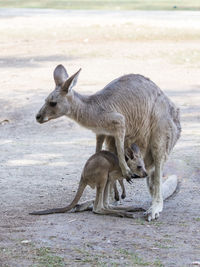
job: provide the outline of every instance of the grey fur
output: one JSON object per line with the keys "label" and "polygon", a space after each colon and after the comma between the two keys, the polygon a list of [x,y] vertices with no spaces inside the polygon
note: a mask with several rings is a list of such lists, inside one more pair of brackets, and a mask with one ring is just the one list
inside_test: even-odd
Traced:
{"label": "grey fur", "polygon": [[[163,165],[180,136],[181,128],[180,124],[179,111],[167,96],[160,89],[155,83],[141,75],[137,74],[129,74],[118,78],[109,83],[105,88],[92,95],[88,96],[81,95],[71,89],[67,92],[66,88],[57,85],[54,91],[47,97],[46,102],[37,115],[37,121],[41,123],[65,115],[74,120],[81,125],[93,131],[97,135],[96,151],[100,151],[105,140],[109,151],[117,151],[120,167],[125,178],[130,178],[131,172],[126,163],[124,156],[124,149],[135,143],[140,147],[141,151],[149,177],[147,183],[152,199],[152,204],[147,212],[149,220],[158,218],[159,214],[163,209],[163,199],[161,189]],[[56,107],[52,107],[48,104],[52,101],[57,103]]]}

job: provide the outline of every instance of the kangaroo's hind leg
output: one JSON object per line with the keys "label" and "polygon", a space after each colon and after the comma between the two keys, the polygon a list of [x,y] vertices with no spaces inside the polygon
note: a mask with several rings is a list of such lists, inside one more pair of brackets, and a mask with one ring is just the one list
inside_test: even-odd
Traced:
{"label": "kangaroo's hind leg", "polygon": [[112,209],[109,205],[109,197],[110,187],[114,186],[113,185],[113,182],[115,182],[117,175],[118,174],[114,171],[109,174],[108,180],[105,187],[104,192],[104,200],[103,204],[104,208],[102,209],[101,209],[100,213],[103,214],[113,215],[115,216],[124,217],[133,218],[133,214],[125,211],[126,210],[120,209],[122,210],[118,210]]}
{"label": "kangaroo's hind leg", "polygon": [[167,150],[166,152],[168,141],[167,137],[171,135],[170,134],[167,130],[168,129],[164,124],[162,128],[158,128],[157,130],[152,137],[151,146],[151,152],[154,164],[154,171],[151,172],[149,178],[148,185],[150,193],[152,197],[152,204],[150,208],[146,211],[148,221],[150,221],[158,218],[163,209],[162,183],[163,167],[166,158]]}
{"label": "kangaroo's hind leg", "polygon": [[93,212],[95,213],[99,213],[104,207],[104,191],[107,183],[108,177],[108,170],[102,170],[101,173],[98,174],[99,176],[98,182],[99,181],[96,185],[96,195],[93,208]]}
{"label": "kangaroo's hind leg", "polygon": [[97,184],[96,189],[96,198],[94,203],[93,212],[99,214],[120,216],[121,217],[129,217],[133,218],[133,215],[125,212],[120,212],[113,210],[107,209],[104,207],[105,201],[105,193],[106,195],[106,201],[108,201],[109,193],[110,182],[108,179],[108,173],[103,172],[105,173],[102,175],[101,173],[101,182]]}
{"label": "kangaroo's hind leg", "polygon": [[[107,200],[108,205],[106,206],[104,205],[107,209],[112,210],[119,211],[136,212],[140,211],[144,211],[146,210],[141,207],[127,206],[115,206],[109,205],[108,201]],[[106,191],[108,191],[108,186],[112,187],[112,183],[115,181],[116,177],[114,172],[110,172],[108,182],[105,189],[105,203],[106,201]],[[119,180],[121,180],[120,178]]]}
{"label": "kangaroo's hind leg", "polygon": [[110,187],[112,186],[112,182],[108,179],[108,180],[105,187],[104,191],[103,206],[101,209],[99,209],[97,213],[99,214],[106,215],[110,215],[120,217],[124,217],[133,218],[133,214],[128,212],[122,211],[123,210],[119,211],[115,210],[110,208],[109,203],[109,197]]}
{"label": "kangaroo's hind leg", "polygon": [[152,198],[152,204],[150,208],[146,211],[148,221],[150,221],[158,218],[159,217],[159,213],[162,212],[163,208],[162,186],[162,170],[163,164],[162,160],[159,159],[155,164],[155,170],[151,175],[149,187]]}

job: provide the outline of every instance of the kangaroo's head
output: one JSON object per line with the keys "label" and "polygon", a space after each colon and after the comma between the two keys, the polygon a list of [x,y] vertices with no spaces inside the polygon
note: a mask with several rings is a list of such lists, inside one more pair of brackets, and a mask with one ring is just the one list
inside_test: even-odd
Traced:
{"label": "kangaroo's head", "polygon": [[76,85],[78,78],[79,72],[80,74],[81,69],[77,72],[71,76],[68,75],[66,70],[62,65],[58,65],[55,69],[53,74],[55,83],[55,87],[54,91],[50,93],[48,97],[46,98],[45,103],[39,111],[36,116],[36,118],[37,122],[42,123],[46,122],[52,119],[55,119],[64,115],[70,115],[72,107],[73,97],[73,92],[72,88]]}
{"label": "kangaroo's head", "polygon": [[127,148],[125,151],[125,158],[127,162],[127,164],[133,173],[139,176],[138,178],[143,178],[147,176],[147,173],[145,167],[144,161],[141,153],[139,148],[136,144],[132,144],[131,147]]}

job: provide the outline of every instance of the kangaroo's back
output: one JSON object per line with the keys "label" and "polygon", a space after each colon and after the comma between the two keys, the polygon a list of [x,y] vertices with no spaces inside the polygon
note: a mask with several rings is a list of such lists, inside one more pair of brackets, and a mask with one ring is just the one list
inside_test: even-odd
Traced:
{"label": "kangaroo's back", "polygon": [[109,172],[111,169],[118,168],[119,166],[119,161],[117,156],[113,153],[109,151],[103,150],[100,151],[92,155],[87,161],[84,167],[83,172],[84,176],[85,176],[87,172],[87,175],[91,173],[92,176],[95,172],[98,172],[103,169],[108,169]]}
{"label": "kangaroo's back", "polygon": [[159,127],[160,122],[164,120],[168,123],[173,123],[171,146],[170,147],[174,146],[180,135],[181,128],[180,125],[179,111],[173,103],[156,84],[149,79],[139,74],[129,74],[118,78],[109,83],[105,88],[90,97],[90,101],[95,104],[100,105],[103,109],[118,112],[124,116],[126,121],[126,135],[128,139],[131,135],[131,143],[137,142],[141,147],[146,147],[151,138],[152,128],[155,129]]}

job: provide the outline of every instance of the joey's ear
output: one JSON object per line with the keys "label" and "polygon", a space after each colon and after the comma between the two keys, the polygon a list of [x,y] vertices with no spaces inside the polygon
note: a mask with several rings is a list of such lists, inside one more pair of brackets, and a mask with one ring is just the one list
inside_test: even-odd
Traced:
{"label": "joey's ear", "polygon": [[133,159],[133,151],[129,148],[128,147],[125,151],[125,159],[126,157],[128,161],[128,159]]}
{"label": "joey's ear", "polygon": [[54,71],[53,75],[54,77],[55,83],[57,86],[61,86],[68,78],[69,76],[66,70],[63,65],[61,65],[61,64],[57,66]]}
{"label": "joey's ear", "polygon": [[81,71],[81,67],[78,72],[77,72],[67,79],[62,87],[62,90],[67,93],[70,92],[71,89],[76,85],[80,71]]}
{"label": "joey's ear", "polygon": [[134,153],[139,154],[140,150],[138,146],[134,143],[134,144],[131,145],[131,148]]}

